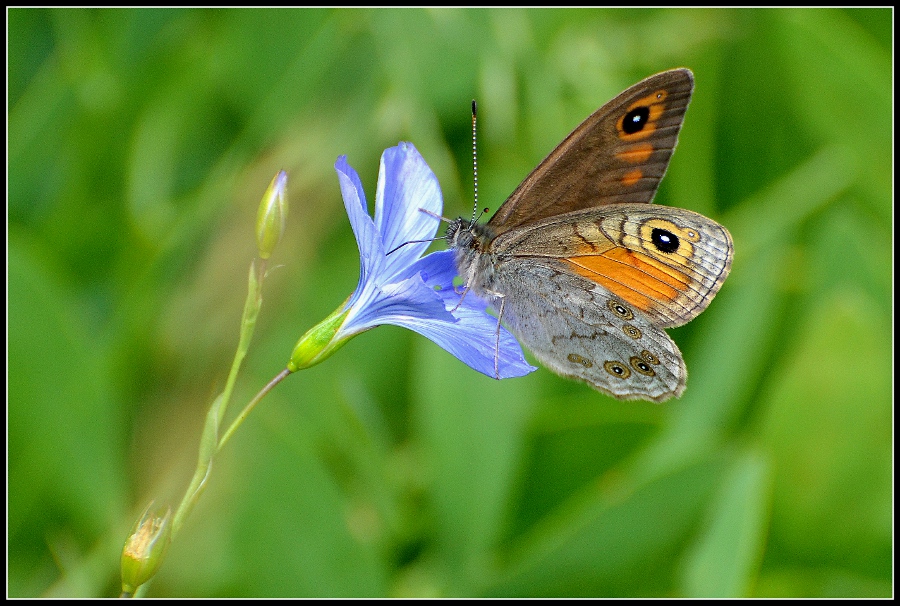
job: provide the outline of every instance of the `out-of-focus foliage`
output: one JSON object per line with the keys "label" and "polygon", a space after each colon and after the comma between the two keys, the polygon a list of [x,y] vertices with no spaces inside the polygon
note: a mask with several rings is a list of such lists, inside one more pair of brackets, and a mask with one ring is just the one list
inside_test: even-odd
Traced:
{"label": "out-of-focus foliage", "polygon": [[479,375],[420,336],[385,326],[358,337],[326,363],[292,376],[270,394],[218,459],[205,494],[148,591],[150,596],[885,596],[892,594],[892,10],[9,10],[8,16],[8,591],[11,596],[116,595],[120,551],[131,524],[149,501],[177,503],[193,469],[203,414],[223,384],[236,343],[259,196],[279,168],[290,173],[291,217],[283,240],[272,256],[259,324],[234,401],[239,406],[283,367],[297,338],[347,297],[358,281],[358,257],[332,166],[338,154],[347,154],[373,200],[380,152],[401,140],[412,141],[437,173],[451,217],[471,210],[470,99],[479,99],[480,201],[493,209],[582,118],[626,87],[651,73],[683,65],[695,70],[696,88],[679,146],[656,201],[706,213],[731,229],[736,247],[732,274],[707,313],[673,333],[691,370],[684,397],[663,405],[615,401],[542,369],[526,378],[496,382]]}

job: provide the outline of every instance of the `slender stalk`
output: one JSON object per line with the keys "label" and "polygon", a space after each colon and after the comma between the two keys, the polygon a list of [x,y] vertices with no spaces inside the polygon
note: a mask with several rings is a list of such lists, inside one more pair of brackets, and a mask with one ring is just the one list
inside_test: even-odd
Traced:
{"label": "slender stalk", "polygon": [[262,398],[276,385],[292,372],[286,368],[277,375],[265,386],[257,394],[247,405],[234,421],[222,437],[218,444],[216,452],[220,451],[228,441],[233,433],[242,423]]}
{"label": "slender stalk", "polygon": [[239,341],[225,387],[222,392],[214,401],[207,413],[201,438],[196,469],[189,486],[173,517],[171,534],[173,539],[198,500],[212,469],[213,458],[218,450],[219,432],[234,386],[241,365],[248,350],[262,302],[261,291],[261,283],[265,273],[266,262],[261,260],[251,263],[248,281],[248,292],[242,317]]}
{"label": "slender stalk", "polygon": [[261,288],[266,269],[266,260],[260,260],[251,264],[248,288],[248,293],[242,317],[241,328],[239,342],[226,383],[225,388],[221,394],[226,398],[219,412],[217,421],[220,426],[240,368],[249,347],[250,341],[253,335],[257,318],[262,304]]}
{"label": "slender stalk", "polygon": [[239,371],[250,345],[262,303],[261,287],[266,274],[266,260],[283,234],[287,210],[286,189],[287,173],[280,171],[271,182],[261,202],[257,218],[257,240],[259,257],[252,262],[249,269],[248,290],[241,321],[239,341],[223,391],[216,397],[207,412],[198,451],[198,460],[194,475],[174,515],[168,507],[164,514],[150,513],[149,505],[127,540],[122,555],[122,598],[142,595],[164,558],[166,550],[199,499],[212,470],[214,457],[261,399],[291,371],[287,368],[269,382],[248,404],[220,440],[220,431]]}

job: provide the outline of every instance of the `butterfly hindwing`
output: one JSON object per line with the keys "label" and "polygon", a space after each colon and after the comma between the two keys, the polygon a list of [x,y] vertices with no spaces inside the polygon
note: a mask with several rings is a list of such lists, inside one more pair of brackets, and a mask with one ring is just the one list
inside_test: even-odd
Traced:
{"label": "butterfly hindwing", "polygon": [[681,394],[686,380],[686,370],[678,348],[663,330],[656,327],[638,312],[602,287],[569,272],[561,262],[551,261],[535,263],[527,259],[515,259],[505,263],[497,284],[505,293],[503,319],[517,337],[546,366],[561,375],[584,381],[612,396],[622,399],[645,399],[661,401]]}

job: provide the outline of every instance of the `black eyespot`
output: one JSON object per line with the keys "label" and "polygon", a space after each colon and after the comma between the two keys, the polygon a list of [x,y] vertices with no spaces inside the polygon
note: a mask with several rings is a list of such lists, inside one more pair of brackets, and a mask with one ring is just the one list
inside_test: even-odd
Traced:
{"label": "black eyespot", "polygon": [[630,324],[624,324],[622,328],[623,332],[630,337],[634,339],[640,339],[642,335],[641,331],[636,327]]}
{"label": "black eyespot", "polygon": [[641,106],[629,111],[625,116],[622,123],[622,128],[625,133],[629,135],[639,132],[645,128],[650,113],[649,108],[645,106]]}
{"label": "black eyespot", "polygon": [[607,307],[615,314],[619,317],[624,320],[630,320],[634,318],[633,312],[628,308],[616,300],[611,299],[607,301]]}
{"label": "black eyespot", "polygon": [[638,356],[634,356],[630,358],[631,366],[638,372],[646,376],[655,376],[655,372],[649,365],[645,360]]}
{"label": "black eyespot", "polygon": [[671,253],[679,249],[680,243],[679,238],[670,231],[658,228],[654,228],[652,231],[651,238],[654,245],[660,252]]}
{"label": "black eyespot", "polygon": [[616,361],[606,361],[603,366],[607,372],[613,376],[620,378],[627,378],[630,376],[631,372],[629,368],[620,362]]}

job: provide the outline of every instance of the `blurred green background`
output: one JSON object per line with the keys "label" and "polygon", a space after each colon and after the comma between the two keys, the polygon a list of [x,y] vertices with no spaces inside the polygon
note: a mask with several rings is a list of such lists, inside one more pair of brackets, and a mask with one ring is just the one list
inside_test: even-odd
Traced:
{"label": "blurred green background", "polygon": [[732,274],[706,314],[672,333],[691,371],[685,396],[663,405],[617,401],[542,369],[525,378],[496,382],[476,373],[423,337],[387,326],[363,334],[323,364],[290,377],[267,397],[218,458],[208,488],[148,590],[148,596],[892,596],[892,43],[892,10],[8,10],[8,14],[8,593],[12,596],[109,596],[119,594],[119,554],[128,529],[149,500],[177,504],[192,474],[204,413],[225,380],[236,343],[259,198],[278,168],[288,170],[291,211],[285,239],[274,254],[257,331],[233,403],[233,413],[283,367],[298,336],[338,306],[357,285],[358,257],[332,164],[346,153],[373,201],[380,153],[403,139],[414,143],[439,177],[449,217],[471,209],[470,99],[479,99],[480,201],[493,209],[566,134],[600,105],[643,77],[678,65],[693,68],[697,84],[679,146],[656,202],[702,211],[730,228],[736,249]]}

